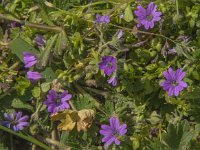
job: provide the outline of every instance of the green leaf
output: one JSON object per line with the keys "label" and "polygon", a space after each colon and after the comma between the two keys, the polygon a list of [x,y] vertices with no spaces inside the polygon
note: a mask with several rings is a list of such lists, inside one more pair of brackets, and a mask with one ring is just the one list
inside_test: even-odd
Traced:
{"label": "green leaf", "polygon": [[0,150],[9,150],[7,146],[6,148],[3,143],[0,143]]}
{"label": "green leaf", "polygon": [[50,38],[47,42],[47,44],[45,48],[42,52],[39,58],[39,65],[43,67],[45,67],[47,64],[49,59],[50,53],[55,42],[58,35],[54,35],[54,36]]}
{"label": "green leaf", "polygon": [[198,72],[199,71],[194,70],[192,73],[192,74],[194,78],[194,79],[199,80],[200,80],[200,76]]}
{"label": "green leaf", "polygon": [[75,106],[80,110],[83,109],[90,109],[95,107],[99,107],[99,103],[97,103],[97,102],[91,95],[84,93],[86,94],[79,94],[77,99],[78,100],[74,101]]}
{"label": "green leaf", "polygon": [[21,61],[23,61],[23,52],[26,52],[24,51],[29,52],[35,54],[39,53],[38,52],[35,48],[24,40],[21,38],[19,37],[15,39],[11,42],[10,41],[9,47],[12,51],[12,53],[16,54]]}
{"label": "green leaf", "polygon": [[172,150],[168,148],[167,147],[167,146],[162,143],[158,138],[155,139],[150,141],[150,150]]}
{"label": "green leaf", "polygon": [[124,15],[124,19],[128,22],[132,21],[134,19],[133,14],[133,12],[130,5],[128,5],[125,10]]}
{"label": "green leaf", "polygon": [[200,27],[200,21],[199,19],[196,23],[196,25],[199,29]]}
{"label": "green leaf", "polygon": [[180,147],[182,149],[186,148],[185,149],[188,147],[187,146],[193,137],[195,133],[192,129],[191,131],[184,133],[181,140]]}
{"label": "green leaf", "polygon": [[40,88],[41,87],[34,87],[32,91],[32,93],[33,97],[38,98],[39,98],[41,93]]}
{"label": "green leaf", "polygon": [[34,110],[33,106],[32,106],[29,104],[28,104],[17,98],[16,98],[14,99],[13,100],[11,105],[13,108],[22,109],[26,109],[32,111],[30,112],[34,112]]}
{"label": "green leaf", "polygon": [[156,69],[157,69],[158,65],[157,67],[157,64],[151,64],[149,65],[145,68],[149,71],[152,71]]}
{"label": "green leaf", "polygon": [[196,124],[195,127],[195,131],[200,132],[200,124]]}
{"label": "green leaf", "polygon": [[18,84],[17,83],[16,89],[19,94],[24,95],[24,94],[26,90],[30,85],[30,81],[24,77],[21,76],[16,79],[16,80]]}
{"label": "green leaf", "polygon": [[63,50],[66,46],[67,42],[66,44],[67,38],[66,40],[66,35],[65,31],[62,31],[62,32],[58,34],[58,37],[56,41],[55,52],[56,55],[62,55],[63,54]]}
{"label": "green leaf", "polygon": [[52,22],[47,14],[43,8],[40,8],[41,10],[39,14],[43,21],[44,22],[48,25],[53,26],[55,26],[53,22]]}
{"label": "green leaf", "polygon": [[170,123],[167,128],[167,132],[164,137],[164,139],[167,144],[171,149],[175,150],[179,150],[186,149],[187,147],[187,146],[191,140],[195,133],[194,130],[190,130],[189,132],[189,128],[190,129],[188,121],[184,120],[186,121],[182,121],[182,122],[177,124],[177,126],[174,125]]}
{"label": "green leaf", "polygon": [[157,114],[156,110],[155,112],[154,110],[151,114],[150,118],[146,120],[148,120],[152,123],[151,124],[155,125],[159,123],[161,123],[162,119],[161,121],[161,116]]}
{"label": "green leaf", "polygon": [[179,146],[181,139],[182,133],[179,133],[182,131],[177,132],[176,129],[176,127],[172,124],[170,123],[167,128],[167,134],[165,136],[165,141],[168,145],[169,147],[175,150],[176,150],[180,147]]}
{"label": "green leaf", "polygon": [[200,93],[199,95],[200,91],[200,87],[197,86],[196,88],[195,86],[191,92],[185,92],[183,95],[184,99],[200,99]]}
{"label": "green leaf", "polygon": [[75,32],[72,38],[72,42],[74,46],[74,48],[78,49],[80,51],[78,51],[80,55],[82,52],[82,51],[84,48],[83,40],[81,34],[79,32]]}
{"label": "green leaf", "polygon": [[43,72],[41,72],[42,76],[46,79],[46,82],[50,82],[54,80],[55,78],[56,80],[56,76],[53,70],[51,69],[53,68],[48,67],[47,66]]}
{"label": "green leaf", "polygon": [[41,88],[42,92],[46,92],[50,89],[51,83],[47,82],[49,83],[43,83],[41,84]]}

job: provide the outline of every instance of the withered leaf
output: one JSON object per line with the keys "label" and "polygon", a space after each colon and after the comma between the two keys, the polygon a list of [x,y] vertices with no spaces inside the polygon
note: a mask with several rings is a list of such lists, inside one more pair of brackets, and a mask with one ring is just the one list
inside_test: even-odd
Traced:
{"label": "withered leaf", "polygon": [[95,111],[91,109],[84,109],[78,112],[78,117],[79,115],[80,119],[77,123],[77,128],[78,132],[82,130],[85,131],[92,125],[92,122],[95,116]]}
{"label": "withered leaf", "polygon": [[78,132],[82,131],[86,131],[92,124],[93,120],[95,116],[95,111],[91,109],[84,109],[79,111],[71,110],[67,110],[56,114],[51,117],[52,121],[61,121],[57,128],[60,130],[64,130],[69,131],[73,130],[75,126],[77,126],[77,130]]}

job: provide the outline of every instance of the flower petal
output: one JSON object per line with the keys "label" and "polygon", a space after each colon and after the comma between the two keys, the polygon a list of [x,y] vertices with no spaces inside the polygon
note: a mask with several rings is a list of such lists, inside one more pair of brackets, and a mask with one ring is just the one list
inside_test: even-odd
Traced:
{"label": "flower petal", "polygon": [[114,136],[110,135],[108,136],[104,136],[104,138],[102,138],[102,142],[106,142],[112,138]]}
{"label": "flower petal", "polygon": [[99,133],[105,136],[113,135],[112,134],[112,130],[100,130],[100,132]]}
{"label": "flower petal", "polygon": [[184,88],[188,86],[186,82],[183,81],[179,81],[179,86],[185,87]]}
{"label": "flower petal", "polygon": [[23,122],[28,120],[30,118],[26,115],[18,119],[18,122]]}
{"label": "flower petal", "polygon": [[116,145],[120,145],[120,141],[116,138],[115,141],[114,141]]}
{"label": "flower petal", "polygon": [[111,130],[111,127],[107,125],[101,125],[101,128],[104,130]]}
{"label": "flower petal", "polygon": [[178,86],[177,85],[174,89],[174,95],[177,96],[178,96],[180,91]]}
{"label": "flower petal", "polygon": [[151,14],[151,13],[156,11],[157,6],[152,2],[148,4],[147,13],[147,14]]}
{"label": "flower petal", "polygon": [[174,87],[172,87],[174,86],[170,87],[169,91],[167,92],[169,92],[169,96],[173,96],[174,94]]}
{"label": "flower petal", "polygon": [[114,137],[112,137],[105,143],[108,145],[110,145],[115,141],[116,137],[112,136]]}
{"label": "flower petal", "polygon": [[119,133],[120,135],[124,135],[127,131],[126,127],[127,129],[127,125],[126,124],[122,124],[119,128]]}
{"label": "flower petal", "polygon": [[113,129],[115,129],[115,119],[116,118],[112,117],[109,119],[110,123],[110,127]]}

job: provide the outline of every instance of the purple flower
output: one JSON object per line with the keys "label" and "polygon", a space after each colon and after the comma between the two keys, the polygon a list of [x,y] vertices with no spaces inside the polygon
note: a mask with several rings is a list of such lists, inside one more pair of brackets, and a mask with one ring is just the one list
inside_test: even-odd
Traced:
{"label": "purple flower", "polygon": [[182,69],[177,69],[175,73],[172,69],[173,68],[169,68],[167,72],[166,70],[164,73],[164,75],[167,80],[163,82],[160,84],[163,88],[164,90],[168,91],[169,96],[174,96],[172,95],[178,96],[180,91],[181,91],[189,85],[183,81],[182,81],[186,74],[186,72],[183,72]]}
{"label": "purple flower", "polygon": [[34,39],[35,43],[39,46],[41,47],[45,45],[46,43],[46,41],[42,35],[36,35],[36,37]]}
{"label": "purple flower", "polygon": [[25,68],[29,68],[36,64],[37,63],[37,59],[36,56],[28,52],[23,52],[24,58],[23,56],[24,65],[25,63]]}
{"label": "purple flower", "polygon": [[106,24],[110,22],[110,16],[102,16],[98,14],[96,16],[96,23],[105,23]]}
{"label": "purple flower", "polygon": [[99,69],[104,70],[104,73],[107,75],[111,75],[114,71],[115,73],[115,71],[117,67],[117,59],[112,56],[105,56],[102,58],[102,62],[99,63]]}
{"label": "purple flower", "polygon": [[6,128],[13,128],[14,131],[17,131],[25,129],[23,128],[28,126],[31,124],[28,121],[29,117],[27,115],[23,116],[22,117],[22,112],[14,112],[10,114],[10,115],[6,113],[4,113],[4,117],[6,121],[1,121],[1,123],[0,121],[1,125],[8,127]]}
{"label": "purple flower", "polygon": [[106,145],[109,145],[113,143],[114,141],[116,145],[120,145],[119,137],[125,134],[126,134],[127,130],[126,127],[127,129],[127,125],[125,124],[120,125],[119,119],[114,117],[111,117],[109,121],[110,121],[110,126],[106,125],[101,125],[101,129],[103,130],[100,130],[100,134],[101,134],[105,137],[102,140],[103,143],[104,141]]}
{"label": "purple flower", "polygon": [[66,109],[69,109],[70,108],[70,104],[69,106],[68,101],[71,99],[72,95],[67,92],[69,91],[64,91],[63,93],[59,94],[55,91],[53,90],[51,90],[48,92],[47,99],[44,103],[46,106],[47,104],[48,109],[48,113],[49,111],[52,115],[53,114],[57,112],[62,111]]}
{"label": "purple flower", "polygon": [[42,78],[42,76],[39,72],[29,71],[27,73],[27,78],[32,81],[35,82]]}
{"label": "purple flower", "polygon": [[137,19],[139,23],[137,26],[137,27],[141,27],[139,26],[144,25],[145,29],[148,30],[149,28],[153,28],[154,26],[154,22],[162,20],[161,19],[161,17],[159,17],[163,14],[159,11],[157,11],[157,5],[156,5],[152,2],[150,3],[149,4],[147,9],[143,8],[145,7],[139,6],[136,8],[139,10],[134,11],[134,12],[137,17]]}
{"label": "purple flower", "polygon": [[112,86],[116,86],[117,84],[117,77],[116,76],[112,76],[108,81],[109,84],[112,84]]}
{"label": "purple flower", "polygon": [[11,28],[16,28],[17,27],[21,28],[22,25],[18,22],[14,21],[12,22],[11,23]]}

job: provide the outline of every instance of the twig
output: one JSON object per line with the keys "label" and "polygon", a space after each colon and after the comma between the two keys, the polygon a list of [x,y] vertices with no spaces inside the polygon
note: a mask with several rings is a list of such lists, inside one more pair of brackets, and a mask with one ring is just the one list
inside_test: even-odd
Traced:
{"label": "twig", "polygon": [[26,21],[20,20],[10,15],[6,14],[0,14],[0,18],[3,19],[11,21],[15,21],[27,27],[40,29],[42,30],[46,30],[50,31],[59,32],[63,31],[63,28],[58,26],[51,26],[40,24],[33,23]]}

